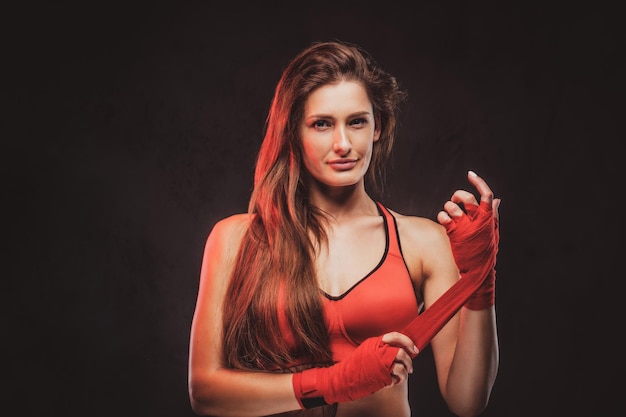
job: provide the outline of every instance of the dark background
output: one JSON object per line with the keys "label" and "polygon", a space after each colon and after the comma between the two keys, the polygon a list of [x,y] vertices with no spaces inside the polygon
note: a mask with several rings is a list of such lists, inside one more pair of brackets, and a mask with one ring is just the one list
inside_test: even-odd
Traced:
{"label": "dark background", "polygon": [[[313,41],[339,39],[364,45],[410,94],[403,110],[384,200],[393,210],[432,218],[456,188],[468,188],[464,173],[471,168],[484,177],[502,200],[497,306],[501,354],[500,371],[486,416],[614,415],[624,387],[622,298],[622,206],[623,77],[624,33],[619,13],[600,2],[582,3],[467,1],[364,2],[225,4],[205,1],[164,4],[67,3],[29,4],[4,10],[4,162],[5,230],[3,307],[4,408],[14,408],[17,415],[114,416],[193,416],[187,396],[187,348],[204,242],[214,222],[228,214],[246,211],[255,157],[275,84],[290,57]],[[435,385],[429,350],[418,357],[410,385],[414,416],[448,416]]]}

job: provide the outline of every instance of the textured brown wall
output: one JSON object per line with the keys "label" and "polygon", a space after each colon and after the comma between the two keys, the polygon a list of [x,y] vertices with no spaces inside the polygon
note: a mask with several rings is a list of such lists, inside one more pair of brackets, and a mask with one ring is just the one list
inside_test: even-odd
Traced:
{"label": "textured brown wall", "polygon": [[[621,222],[618,143],[624,140],[622,74],[617,58],[624,54],[615,12],[595,3],[590,8],[558,7],[546,2],[418,1],[400,7],[392,2],[309,4],[296,11],[275,6],[218,5],[206,1],[166,7],[84,3],[70,7],[55,4],[6,12],[10,35],[5,55],[8,107],[5,112],[5,191],[10,213],[5,219],[9,260],[4,318],[8,395],[21,416],[58,412],[68,416],[192,416],[186,393],[188,332],[194,307],[203,243],[216,219],[245,210],[251,185],[254,158],[275,83],[289,58],[312,41],[337,38],[362,44],[407,88],[411,98],[403,111],[385,202],[397,211],[432,217],[454,189],[467,186],[464,172],[471,168],[485,177],[502,201],[497,305],[501,348],[500,372],[486,416],[601,415],[612,410],[624,369],[614,335],[623,273],[616,263],[623,244],[610,243]],[[429,351],[418,358],[410,393],[415,416],[448,416],[436,389]]]}

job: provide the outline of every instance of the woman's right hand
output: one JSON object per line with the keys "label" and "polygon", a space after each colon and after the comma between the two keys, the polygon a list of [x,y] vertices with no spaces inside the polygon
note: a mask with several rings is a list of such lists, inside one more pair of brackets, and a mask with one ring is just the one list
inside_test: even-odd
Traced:
{"label": "woman's right hand", "polygon": [[413,358],[419,353],[418,349],[409,337],[399,332],[390,332],[383,335],[381,341],[391,346],[398,347],[400,348],[397,353],[391,369],[392,385],[401,383],[407,380],[409,374],[413,373]]}
{"label": "woman's right hand", "polygon": [[312,368],[294,374],[293,381],[295,396],[305,409],[310,404],[317,404],[324,403],[328,404],[354,401],[369,396],[385,387],[397,384],[405,381],[412,370],[412,357],[418,353],[414,343],[407,336],[397,332],[390,332],[381,336],[368,338],[364,341],[344,360],[328,367]]}

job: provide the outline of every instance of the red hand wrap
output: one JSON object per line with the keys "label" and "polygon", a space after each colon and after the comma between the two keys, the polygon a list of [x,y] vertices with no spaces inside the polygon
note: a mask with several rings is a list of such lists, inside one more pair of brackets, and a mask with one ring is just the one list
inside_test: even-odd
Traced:
{"label": "red hand wrap", "polygon": [[487,273],[481,286],[473,293],[465,304],[465,307],[475,310],[488,308],[495,304],[495,273],[496,255],[498,250],[499,238],[498,220],[493,215],[493,210],[490,204],[483,202],[479,205],[466,205],[467,215],[462,217],[460,221],[447,230],[455,260],[462,276],[467,275],[469,271],[478,269],[482,271],[491,265],[491,269]]}
{"label": "red hand wrap", "polygon": [[463,216],[458,220],[445,227],[449,238],[452,251],[457,265],[462,275],[475,268],[483,268],[487,262],[492,268],[495,267],[499,238],[498,222],[494,215],[491,205],[485,202],[481,202],[480,205],[466,204],[465,207],[467,214]]}
{"label": "red hand wrap", "polygon": [[[461,278],[443,294],[427,309],[410,323],[402,332],[411,338],[421,351],[460,308],[465,304],[468,308],[481,309],[494,305],[495,297],[495,266],[499,240],[498,222],[490,205],[482,201],[479,205],[466,205],[467,214],[446,228],[449,237],[454,257],[461,274]],[[466,304],[473,296],[475,299]]]}
{"label": "red hand wrap", "polygon": [[368,396],[392,383],[391,370],[399,348],[393,347],[382,341],[382,336],[367,339],[356,348],[347,359],[328,367],[322,368],[312,368],[294,374],[292,379],[295,395],[303,409],[321,405],[351,401]]}
{"label": "red hand wrap", "polygon": [[482,285],[470,296],[465,304],[465,307],[474,310],[480,310],[488,308],[495,304],[495,283],[496,271],[494,269],[489,272]]}

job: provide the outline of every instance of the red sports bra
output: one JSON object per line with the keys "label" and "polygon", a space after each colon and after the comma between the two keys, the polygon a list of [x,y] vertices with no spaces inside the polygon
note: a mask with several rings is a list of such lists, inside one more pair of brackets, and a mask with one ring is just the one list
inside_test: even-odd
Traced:
{"label": "red sports bra", "polygon": [[[367,338],[384,334],[393,331],[400,331],[419,315],[419,308],[409,272],[401,252],[399,237],[395,218],[381,203],[377,203],[378,210],[383,219],[386,238],[385,250],[379,263],[373,270],[340,296],[331,296],[320,289],[326,324],[329,334],[333,360],[337,362],[342,360]],[[285,306],[284,287],[280,287],[278,297],[278,314],[280,331],[290,347],[295,347],[296,343],[284,311]]]}
{"label": "red sports bra", "polygon": [[340,296],[331,296],[322,291],[326,324],[328,328],[334,362],[341,361],[348,355],[363,341],[369,337],[378,336],[393,331],[400,331],[419,314],[419,308],[410,276],[406,264],[402,255],[396,221],[392,214],[381,204],[377,203],[379,212],[383,218],[386,236],[386,244],[385,251],[379,263],[373,270]]}
{"label": "red sports bra", "polygon": [[[332,297],[321,290],[326,323],[329,333],[332,352],[334,361],[341,361],[368,337],[378,336],[391,331],[398,331],[410,337],[421,351],[436,334],[467,301],[472,294],[488,279],[495,279],[495,257],[499,238],[498,223],[487,203],[482,202],[473,209],[470,221],[475,225],[465,226],[454,233],[454,242],[457,251],[468,250],[458,246],[470,238],[481,244],[491,242],[486,251],[486,258],[461,275],[461,279],[447,290],[426,310],[420,313],[408,270],[402,255],[396,221],[389,211],[382,204],[377,203],[379,211],[383,217],[386,235],[386,247],[383,257],[374,269],[340,297]],[[279,326],[288,344],[295,347],[295,341],[287,323],[284,310],[284,297],[280,292],[285,291],[281,286],[278,297]],[[489,231],[484,227],[492,222],[493,230]]]}

